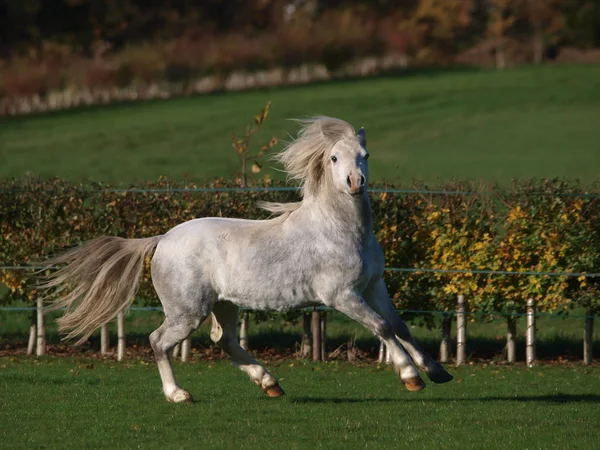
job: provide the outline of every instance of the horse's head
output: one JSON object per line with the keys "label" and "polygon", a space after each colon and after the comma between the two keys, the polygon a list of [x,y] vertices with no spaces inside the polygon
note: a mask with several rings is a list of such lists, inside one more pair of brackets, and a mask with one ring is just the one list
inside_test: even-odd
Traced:
{"label": "horse's head", "polygon": [[334,186],[339,190],[354,196],[359,196],[366,190],[368,178],[368,164],[367,160],[369,156],[366,146],[366,132],[361,128],[355,136],[341,139],[332,146],[325,169],[331,171]]}
{"label": "horse's head", "polygon": [[305,126],[299,131],[298,138],[275,157],[285,166],[289,179],[299,181],[303,189],[304,198],[315,196],[328,188],[355,196],[360,196],[366,189],[368,176],[366,140],[366,135],[363,129],[356,132],[350,124],[340,119],[322,116],[300,121]]}

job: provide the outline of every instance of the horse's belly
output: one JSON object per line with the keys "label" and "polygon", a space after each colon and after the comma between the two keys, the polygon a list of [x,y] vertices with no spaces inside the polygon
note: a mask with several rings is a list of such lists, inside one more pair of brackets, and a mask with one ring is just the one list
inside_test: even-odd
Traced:
{"label": "horse's belly", "polygon": [[319,303],[311,289],[307,286],[301,287],[293,287],[285,288],[263,285],[262,288],[256,285],[251,289],[237,289],[227,288],[218,293],[219,300],[227,300],[241,307],[258,310],[285,311],[313,305]]}

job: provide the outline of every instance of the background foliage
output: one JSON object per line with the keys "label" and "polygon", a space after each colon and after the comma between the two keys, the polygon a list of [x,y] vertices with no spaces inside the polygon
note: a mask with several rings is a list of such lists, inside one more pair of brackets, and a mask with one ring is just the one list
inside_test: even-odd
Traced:
{"label": "background foliage", "polygon": [[[413,193],[374,192],[372,196],[375,232],[385,251],[387,267],[514,271],[571,272],[600,273],[600,205],[596,190],[591,194],[575,183],[559,180],[541,179],[519,181],[509,188],[456,181],[440,187],[451,194],[420,193],[425,186],[412,186],[421,190]],[[197,188],[195,184],[177,183],[164,179],[140,185],[133,191],[113,189],[103,184],[78,184],[58,179],[24,178],[0,181],[1,234],[0,239],[0,263],[5,266],[36,265],[50,253],[101,235],[114,235],[131,238],[146,237],[164,233],[177,224],[194,218],[213,216],[241,217],[255,219],[268,216],[256,206],[258,200],[297,201],[296,191],[230,191],[187,192],[182,188]],[[515,276],[433,273],[410,273],[386,272],[386,280],[397,308],[427,310],[454,310],[456,294],[465,293],[471,311],[488,312],[523,313],[527,298],[534,298],[540,311],[565,313],[575,306],[598,308],[600,304],[596,278],[575,278],[540,276]],[[9,289],[2,302],[35,298],[34,281],[27,270],[4,270],[0,271],[0,279]],[[139,295],[142,304],[158,305],[146,270]],[[210,188],[236,187],[221,180],[216,180],[204,186]],[[267,187],[274,183],[268,179],[262,186]]]}
{"label": "background foliage", "polygon": [[573,61],[600,60],[600,53],[586,51],[600,46],[600,3],[592,0],[414,0],[401,2],[392,0],[367,1],[277,0],[212,0],[200,2],[177,0],[149,4],[140,0],[124,0],[100,2],[89,0],[0,0],[0,97],[17,98],[46,95],[52,90],[137,88],[160,82],[180,83],[183,93],[194,80],[206,75],[222,76],[238,70],[258,70],[321,63],[332,72],[356,58],[386,54],[401,55],[408,65],[453,63],[504,66],[553,59]]}

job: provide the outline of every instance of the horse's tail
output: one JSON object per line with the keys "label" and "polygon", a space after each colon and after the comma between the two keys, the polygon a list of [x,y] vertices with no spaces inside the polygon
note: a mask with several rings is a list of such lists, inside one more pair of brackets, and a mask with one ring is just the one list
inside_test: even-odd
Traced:
{"label": "horse's tail", "polygon": [[65,340],[80,336],[77,344],[83,343],[97,328],[113,319],[121,311],[128,308],[137,290],[146,257],[157,245],[162,236],[140,239],[128,239],[107,236],[98,238],[46,261],[44,270],[65,264],[66,266],[49,275],[39,287],[43,289],[58,288],[57,292],[68,290],[47,309],[52,310],[65,307],[66,313],[57,320],[60,331],[70,331]]}

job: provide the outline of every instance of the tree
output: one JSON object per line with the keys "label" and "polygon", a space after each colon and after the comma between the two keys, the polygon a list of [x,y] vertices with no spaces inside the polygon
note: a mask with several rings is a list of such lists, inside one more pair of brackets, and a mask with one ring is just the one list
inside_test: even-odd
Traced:
{"label": "tree", "polygon": [[516,21],[518,12],[515,10],[521,0],[489,0],[487,7],[488,19],[487,34],[494,42],[496,54],[496,68],[500,70],[504,69],[506,65],[505,46],[506,48],[506,37],[510,29]]}
{"label": "tree", "polygon": [[422,46],[421,51],[422,55],[429,53],[434,49],[441,52],[445,55],[452,53],[456,50],[462,34],[469,26],[472,22],[471,12],[474,5],[473,0],[421,0],[406,25],[414,27],[420,36]]}
{"label": "tree", "polygon": [[533,59],[536,64],[543,63],[544,55],[548,43],[554,43],[558,40],[559,34],[564,24],[564,18],[562,10],[565,0],[524,0],[526,15],[531,30],[533,51]]}

